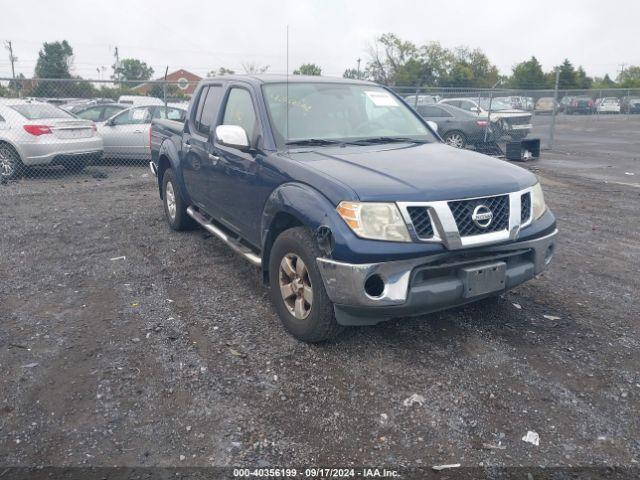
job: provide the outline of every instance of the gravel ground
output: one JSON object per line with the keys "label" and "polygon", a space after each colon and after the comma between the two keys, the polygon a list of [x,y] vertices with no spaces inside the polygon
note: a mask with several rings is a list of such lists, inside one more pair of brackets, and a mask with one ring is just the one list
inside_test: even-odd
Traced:
{"label": "gravel ground", "polygon": [[[0,465],[145,465],[162,466],[253,465],[371,465],[426,466],[445,464],[513,466],[637,465],[640,460],[640,321],[638,268],[640,256],[639,188],[631,182],[612,183],[554,163],[554,159],[616,164],[618,156],[586,155],[569,147],[526,165],[541,176],[548,202],[557,216],[561,234],[554,265],[540,277],[504,295],[498,302],[486,302],[414,319],[404,319],[352,330],[335,342],[312,347],[293,340],[281,327],[256,270],[203,230],[178,234],[167,227],[151,176],[142,168],[93,167],[76,176],[41,176],[0,187],[2,215],[0,277]],[[539,434],[538,446],[521,440],[529,430]],[[637,154],[620,156],[620,162],[638,162]]]}

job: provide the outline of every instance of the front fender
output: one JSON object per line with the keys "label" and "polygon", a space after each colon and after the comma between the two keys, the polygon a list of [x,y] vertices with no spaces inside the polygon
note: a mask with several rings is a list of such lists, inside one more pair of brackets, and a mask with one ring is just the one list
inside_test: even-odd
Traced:
{"label": "front fender", "polygon": [[266,201],[261,220],[261,241],[263,251],[269,251],[270,232],[273,222],[278,214],[284,213],[292,216],[305,226],[315,231],[322,226],[330,227],[336,243],[346,235],[352,235],[347,226],[337,213],[334,206],[321,192],[306,184],[292,182],[283,184],[274,190]]}

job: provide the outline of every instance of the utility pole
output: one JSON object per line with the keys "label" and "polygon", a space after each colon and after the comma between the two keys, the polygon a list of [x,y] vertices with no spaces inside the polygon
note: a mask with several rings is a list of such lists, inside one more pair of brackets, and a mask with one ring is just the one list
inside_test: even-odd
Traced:
{"label": "utility pole", "polygon": [[558,97],[558,93],[560,73],[560,68],[556,67],[555,77],[554,98],[554,102],[553,113],[550,126],[549,141],[548,149],[553,149],[555,127],[557,112]]}
{"label": "utility pole", "polygon": [[120,80],[120,75],[119,66],[120,68],[119,53],[118,48],[116,45],[114,53],[115,59],[115,74],[117,83],[119,84]]}
{"label": "utility pole", "polygon": [[361,60],[359,57],[357,60],[357,78],[360,79],[360,68]]}
{"label": "utility pole", "polygon": [[8,41],[4,43],[6,47],[9,52],[9,59],[11,63],[12,75],[14,89],[18,92],[18,87],[16,83],[15,72],[15,62],[19,59],[13,55],[12,42]]}

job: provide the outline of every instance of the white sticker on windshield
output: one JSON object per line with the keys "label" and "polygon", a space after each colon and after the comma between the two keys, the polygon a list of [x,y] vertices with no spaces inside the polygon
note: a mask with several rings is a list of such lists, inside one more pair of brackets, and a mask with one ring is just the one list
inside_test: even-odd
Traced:
{"label": "white sticker on windshield", "polygon": [[387,107],[389,106],[394,107],[399,105],[392,95],[387,92],[381,91],[365,91],[365,93],[376,106],[383,106]]}

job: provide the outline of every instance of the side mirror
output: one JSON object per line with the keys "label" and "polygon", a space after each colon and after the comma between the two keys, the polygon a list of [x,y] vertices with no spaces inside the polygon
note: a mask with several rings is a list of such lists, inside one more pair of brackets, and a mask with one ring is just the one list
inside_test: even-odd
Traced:
{"label": "side mirror", "polygon": [[438,125],[436,122],[429,120],[428,119],[427,123],[431,129],[435,132],[439,131],[438,130]]}
{"label": "side mirror", "polygon": [[215,135],[218,142],[222,145],[245,151],[249,148],[249,140],[246,131],[242,127],[235,125],[218,125],[215,130]]}
{"label": "side mirror", "polygon": [[479,113],[480,111],[481,110],[477,107],[473,106],[474,107],[471,107],[470,111],[474,112],[475,113]]}

